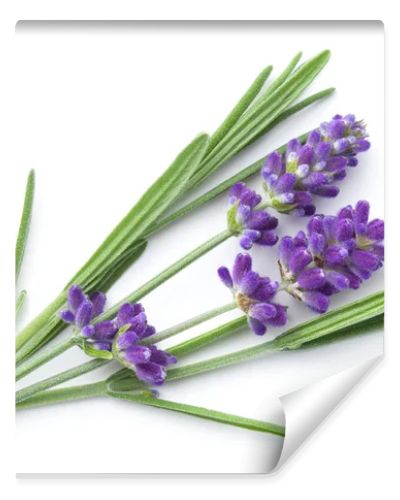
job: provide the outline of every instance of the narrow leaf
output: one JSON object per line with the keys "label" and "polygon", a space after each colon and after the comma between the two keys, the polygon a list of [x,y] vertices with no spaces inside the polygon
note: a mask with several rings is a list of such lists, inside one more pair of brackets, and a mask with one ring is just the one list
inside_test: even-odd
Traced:
{"label": "narrow leaf", "polygon": [[259,94],[258,98],[256,98],[248,108],[247,112],[253,109],[253,108],[259,101],[262,97],[263,99],[267,96],[271,94],[285,82],[289,76],[293,71],[297,65],[303,53],[299,52],[290,62],[288,66],[284,70],[266,89],[262,94]]}
{"label": "narrow leaf", "polygon": [[35,183],[35,175],[34,170],[31,170],[28,176],[25,193],[23,208],[17,237],[15,255],[15,265],[16,279],[18,279],[21,268],[27,241],[31,219],[34,195]]}
{"label": "narrow leaf", "polygon": [[261,72],[243,96],[232,110],[227,117],[216,131],[211,137],[208,149],[210,152],[215,146],[226,134],[244,113],[260,92],[263,86],[270,75],[272,70],[272,66],[269,66],[264,69]]}
{"label": "narrow leaf", "polygon": [[151,396],[129,394],[125,392],[116,392],[112,391],[108,393],[113,398],[123,399],[131,402],[160,408],[193,416],[254,431],[269,433],[279,436],[284,437],[285,433],[285,428],[279,425],[239,416],[225,413],[210,409],[156,398]]}
{"label": "narrow leaf", "polygon": [[26,290],[23,290],[18,294],[16,302],[16,316],[18,316],[25,301],[27,294]]}

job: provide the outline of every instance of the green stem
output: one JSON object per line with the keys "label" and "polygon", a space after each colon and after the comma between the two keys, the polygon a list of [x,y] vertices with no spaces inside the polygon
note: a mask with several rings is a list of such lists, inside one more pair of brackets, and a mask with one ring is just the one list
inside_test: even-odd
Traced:
{"label": "green stem", "polygon": [[106,391],[107,389],[105,380],[100,382],[51,390],[33,396],[16,404],[16,409],[18,410],[38,407],[70,401],[74,401],[82,399],[86,399],[94,397],[101,397],[106,395]]}
{"label": "green stem", "polygon": [[143,405],[156,407],[190,415],[213,421],[230,425],[250,430],[269,433],[279,436],[284,437],[285,433],[284,427],[276,424],[238,416],[196,406],[159,399],[147,395],[137,394],[129,394],[122,392],[108,392],[105,382],[101,382],[48,391],[17,403],[17,410],[33,408],[47,405],[96,397],[111,397],[125,400]]}
{"label": "green stem", "polygon": [[54,346],[46,349],[40,353],[28,359],[16,368],[16,380],[19,380],[27,375],[36,369],[72,347],[77,344],[77,339],[75,336],[71,336],[64,341],[58,343]]}
{"label": "green stem", "polygon": [[116,314],[121,305],[128,302],[133,303],[141,299],[149,293],[168,280],[192,263],[207,253],[232,236],[234,235],[230,230],[225,230],[205,242],[168,267],[163,271],[140,287],[134,292],[130,294],[116,304],[96,319],[96,322],[105,320],[110,318]]}
{"label": "green stem", "polygon": [[180,323],[162,331],[155,335],[143,340],[141,344],[154,344],[167,339],[175,335],[191,328],[206,321],[236,308],[236,302],[231,302],[223,306],[218,307],[187,320]]}
{"label": "green stem", "polygon": [[33,396],[38,393],[45,391],[50,388],[82,375],[100,367],[107,363],[110,360],[94,359],[93,360],[73,368],[65,371],[17,391],[16,396],[16,403],[19,403]]}
{"label": "green stem", "polygon": [[110,396],[149,406],[157,407],[177,412],[195,416],[205,419],[238,427],[250,430],[269,433],[279,436],[284,437],[285,433],[284,427],[272,423],[261,421],[221,412],[205,408],[156,398],[149,396],[129,394],[125,392],[113,392]]}

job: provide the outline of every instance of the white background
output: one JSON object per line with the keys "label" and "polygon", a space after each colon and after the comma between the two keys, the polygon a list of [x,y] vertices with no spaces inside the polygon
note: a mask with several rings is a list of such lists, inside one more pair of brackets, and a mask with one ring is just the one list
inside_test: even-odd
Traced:
{"label": "white background", "polygon": [[[372,216],[383,216],[383,32],[380,24],[356,25],[301,25],[262,23],[186,23],[149,23],[51,26],[21,23],[17,28],[18,64],[18,119],[20,147],[17,152],[20,169],[26,175],[26,165],[35,165],[38,183],[30,243],[20,286],[30,291],[25,317],[31,317],[45,306],[140,195],[161,174],[178,150],[200,130],[213,130],[261,68],[272,61],[279,72],[299,48],[309,57],[327,46],[332,50],[332,61],[308,93],[336,84],[336,96],[286,123],[223,168],[206,186],[210,186],[280,145],[337,113],[353,112],[368,123],[372,144],[371,152],[360,157],[360,167],[351,170],[337,199],[318,202],[318,210],[328,214],[363,197],[371,200]],[[266,472],[275,464],[282,440],[273,436],[255,434],[153,409],[105,400],[27,411],[17,415],[18,472]],[[277,396],[381,353],[381,334],[377,333],[315,350],[280,353],[240,366],[167,385],[160,393],[165,398],[285,424]],[[232,238],[142,300],[150,319],[159,330],[231,300],[230,292],[219,283],[215,269],[224,262],[230,266],[239,248],[236,240]],[[130,269],[109,293],[110,304],[121,299],[182,255],[225,228],[227,196],[221,197],[153,239],[141,261]],[[190,362],[264,341],[248,331],[190,357]],[[84,361],[85,355],[76,348],[23,380],[25,385]],[[255,248],[255,269],[278,280],[277,248]],[[334,298],[333,307],[382,288],[382,269],[356,295],[352,290]],[[291,325],[314,315],[285,295],[279,299],[288,305]],[[282,216],[279,234],[292,234],[306,225],[303,219]],[[123,430],[123,439],[109,440],[98,439],[109,426]],[[357,42],[365,48],[356,63],[347,48]],[[188,337],[221,323],[219,318],[180,337]],[[90,443],[71,461],[80,439]],[[85,380],[98,380],[111,370],[99,370]],[[118,453],[118,462],[104,461],[104,454]],[[154,454],[155,443],[169,454]],[[372,63],[381,69],[371,75],[369,68]],[[366,103],[365,91],[375,96]],[[259,178],[252,183],[260,189]],[[174,338],[165,345],[177,344]],[[267,338],[279,332],[271,330]]]}
{"label": "white background", "polygon": [[[387,323],[389,332],[388,343],[390,348],[384,364],[375,375],[353,398],[351,406],[347,403],[313,440],[308,443],[307,449],[298,454],[301,459],[294,460],[276,476],[267,478],[236,477],[224,478],[168,478],[129,480],[84,479],[80,480],[29,480],[19,481],[16,495],[21,498],[27,494],[34,498],[39,494],[46,498],[55,492],[62,496],[77,492],[84,495],[88,489],[102,498],[109,494],[112,487],[114,495],[135,489],[136,494],[146,491],[151,483],[154,495],[160,493],[167,497],[182,497],[195,487],[200,496],[208,493],[217,494],[228,491],[237,495],[262,493],[273,494],[277,498],[290,498],[295,494],[304,493],[309,499],[322,495],[329,499],[343,494],[344,483],[349,494],[356,492],[369,499],[381,493],[385,481],[390,479],[390,472],[393,471],[390,451],[398,435],[394,423],[397,417],[390,399],[395,378],[396,341],[393,317],[395,295],[392,290],[396,279],[396,268],[391,266],[387,281],[389,290]],[[158,10],[160,16],[173,17],[200,17],[241,18],[266,17],[266,10],[257,2],[247,2],[243,9],[230,1],[230,11],[220,2],[217,8],[207,10],[206,6],[200,10],[191,4],[191,11],[177,8],[175,1],[175,10],[168,5],[168,11]],[[68,8],[58,7],[57,11],[50,6],[43,10],[44,1],[34,5],[30,4],[20,11],[14,19],[21,17],[21,11],[26,17],[55,18],[64,15],[68,18],[123,17],[122,1],[112,13],[100,5],[96,12],[82,9],[79,15],[70,1]],[[389,12],[384,13],[382,5],[363,4],[361,12],[356,2],[344,10],[335,13],[335,17],[372,18],[384,18],[390,34],[387,55],[392,56],[397,33],[393,28],[397,18]],[[284,7],[278,5],[268,6],[268,15],[273,18],[322,18],[327,12],[314,4],[312,9],[305,8],[304,4],[290,7],[286,3]],[[388,87],[390,104],[388,116],[393,122],[396,101],[394,90],[398,85],[397,66],[389,64]],[[12,486],[14,469],[12,444],[6,438],[4,448],[8,453],[7,469]],[[396,176],[389,164],[389,179],[387,196],[393,202],[395,198]],[[390,266],[391,248],[396,249],[396,235],[393,230],[389,234],[389,255],[386,263]],[[136,8],[127,17],[145,17],[150,15],[146,8]],[[389,141],[389,161],[394,166],[395,136],[392,132],[392,148]],[[13,426],[11,411],[9,421],[4,413],[5,426],[1,427],[7,431],[7,422]],[[7,393],[11,404],[12,398],[12,379]],[[333,469],[341,480],[331,481]],[[12,245],[4,249],[11,258]],[[368,435],[368,453],[365,452],[365,439]],[[376,421],[381,432],[371,432],[371,428],[376,429]],[[394,229],[393,217],[386,220]],[[1,198],[7,204],[8,196]],[[8,153],[9,142],[4,145]],[[8,276],[12,281],[12,271]],[[12,14],[8,19],[12,22]]]}

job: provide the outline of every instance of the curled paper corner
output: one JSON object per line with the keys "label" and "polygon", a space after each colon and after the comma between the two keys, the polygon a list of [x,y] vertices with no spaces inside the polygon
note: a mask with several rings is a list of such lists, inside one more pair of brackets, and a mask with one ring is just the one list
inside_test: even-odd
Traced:
{"label": "curled paper corner", "polygon": [[300,447],[303,443],[364,377],[383,359],[383,354],[372,358],[349,369],[345,370],[293,392],[280,397],[285,417],[285,436],[280,456],[271,473],[277,472]]}

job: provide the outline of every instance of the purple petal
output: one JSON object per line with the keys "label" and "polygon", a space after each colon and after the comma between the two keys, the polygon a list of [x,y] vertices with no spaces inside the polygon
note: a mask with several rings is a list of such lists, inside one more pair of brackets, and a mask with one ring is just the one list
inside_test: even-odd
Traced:
{"label": "purple petal", "polygon": [[319,196],[330,198],[336,197],[339,194],[340,190],[337,186],[333,185],[326,185],[313,189],[313,193]]}
{"label": "purple petal", "polygon": [[295,247],[294,242],[292,238],[288,236],[284,236],[286,237],[281,238],[279,246],[279,260],[285,264],[287,264],[292,253]]}
{"label": "purple petal", "polygon": [[311,251],[312,251],[314,255],[319,254],[323,252],[326,246],[326,240],[324,235],[319,233],[315,232],[311,234],[309,238]]}
{"label": "purple petal", "polygon": [[341,242],[352,239],[355,236],[354,231],[354,225],[352,220],[348,219],[338,218],[333,229],[336,240]]}
{"label": "purple petal", "polygon": [[274,188],[275,192],[279,194],[288,192],[292,191],[297,179],[296,175],[291,173],[286,173],[280,177],[275,187]]}
{"label": "purple petal", "polygon": [[293,153],[297,153],[301,147],[301,143],[300,142],[298,139],[293,139],[289,141],[287,145],[287,154]]}
{"label": "purple petal", "polygon": [[275,295],[279,287],[279,283],[276,281],[272,281],[268,278],[259,278],[259,282],[257,287],[251,295],[250,298],[261,301],[268,301],[272,299]]}
{"label": "purple petal", "polygon": [[328,271],[326,274],[326,279],[338,290],[342,290],[346,289],[350,287],[350,281],[348,277],[343,274],[339,272],[333,271]]}
{"label": "purple petal", "polygon": [[253,271],[248,271],[242,278],[239,288],[240,292],[248,296],[252,294],[254,292],[258,285],[260,280],[259,274]]}
{"label": "purple petal", "polygon": [[337,217],[340,218],[353,220],[353,210],[351,206],[352,205],[348,205],[339,210]]}
{"label": "purple petal", "polygon": [[130,363],[135,365],[139,363],[146,363],[150,360],[152,353],[149,347],[145,346],[137,345],[135,346],[130,346],[125,350],[123,355],[126,360]]}
{"label": "purple petal", "polygon": [[81,330],[81,334],[85,337],[90,338],[88,337],[92,337],[95,331],[95,326],[91,324],[84,326]]}
{"label": "purple petal", "polygon": [[72,311],[68,310],[61,310],[59,314],[60,317],[64,322],[72,324],[75,322],[75,316]]}
{"label": "purple petal", "polygon": [[81,287],[77,285],[73,285],[69,288],[68,293],[68,304],[72,312],[76,312],[79,307],[85,298],[86,298],[84,293]]}
{"label": "purple petal", "polygon": [[287,322],[287,314],[286,309],[285,307],[278,304],[274,304],[275,307],[277,312],[276,313],[275,317],[272,318],[267,321],[268,325],[271,325],[277,327],[284,326]]}
{"label": "purple petal", "polygon": [[297,280],[298,285],[302,288],[306,290],[315,290],[321,287],[325,284],[326,279],[325,278],[325,274],[323,270],[319,268],[313,268],[304,270],[298,277]]}
{"label": "purple petal", "polygon": [[136,374],[139,380],[141,380],[152,385],[161,385],[164,381],[167,374],[165,368],[162,366],[152,362],[136,364],[135,369]]}
{"label": "purple petal", "polygon": [[256,335],[260,335],[260,336],[265,334],[267,330],[266,326],[263,323],[256,319],[252,317],[248,316],[247,318],[248,324],[251,329]]}
{"label": "purple petal", "polygon": [[336,245],[332,245],[325,250],[324,255],[324,260],[328,266],[336,266],[345,264],[346,260],[348,256],[348,251],[342,246]]}
{"label": "purple petal", "polygon": [[328,310],[329,306],[329,298],[321,292],[315,291],[310,292],[303,292],[302,297],[303,302],[307,305],[313,310],[319,313],[324,313]]}
{"label": "purple petal", "polygon": [[109,320],[110,321],[105,321],[95,324],[95,328],[93,333],[92,336],[97,340],[101,340],[112,339],[115,335],[117,332],[118,328],[116,327],[114,322]]}
{"label": "purple petal", "polygon": [[313,163],[314,159],[314,148],[310,145],[309,144],[305,144],[305,145],[301,147],[298,153],[298,164],[301,165],[305,164],[310,165]]}
{"label": "purple petal", "polygon": [[101,314],[104,310],[105,305],[106,301],[106,297],[104,293],[100,292],[94,292],[90,297],[90,301],[92,302],[93,306],[93,314],[92,318],[94,318]]}
{"label": "purple petal", "polygon": [[353,263],[359,270],[372,271],[376,270],[379,267],[380,261],[379,257],[375,254],[371,252],[357,249],[353,251],[351,255],[351,259]]}
{"label": "purple petal", "polygon": [[269,320],[275,317],[277,313],[277,309],[273,304],[267,303],[260,303],[251,305],[248,315],[252,317],[265,324]]}
{"label": "purple petal", "polygon": [[270,154],[269,154],[267,158],[264,166],[262,170],[262,175],[264,178],[269,176],[270,174],[274,174],[279,175],[282,173],[283,165],[282,156],[279,152],[275,151]]}
{"label": "purple petal", "polygon": [[75,319],[75,324],[80,328],[87,325],[91,321],[93,310],[93,306],[91,302],[89,300],[85,299],[78,308],[76,312]]}
{"label": "purple petal", "polygon": [[[320,143],[321,138],[321,134],[319,130],[317,129],[316,129],[309,133],[307,140],[307,143],[315,147],[316,146]],[[324,144],[329,144],[327,143],[321,143]]]}
{"label": "purple petal", "polygon": [[223,266],[219,268],[218,268],[217,272],[219,277],[223,283],[223,284],[229,288],[233,288],[233,283],[232,278],[230,272],[228,268],[224,266]]}
{"label": "purple petal", "polygon": [[358,201],[354,210],[354,220],[356,224],[365,224],[368,222],[369,214],[369,204],[368,202],[364,200],[359,200],[361,201]]}
{"label": "purple petal", "polygon": [[121,306],[116,317],[117,326],[120,327],[126,324],[130,323],[132,318],[145,310],[141,304],[134,304],[126,303]]}
{"label": "purple petal", "polygon": [[367,236],[370,240],[379,241],[384,239],[384,221],[379,219],[375,219],[368,223],[367,228]]}
{"label": "purple petal", "polygon": [[356,144],[354,146],[354,150],[356,153],[363,152],[367,151],[370,147],[370,143],[369,141],[364,139],[359,139],[361,140],[357,140]]}
{"label": "purple petal", "polygon": [[256,243],[260,245],[267,246],[272,246],[276,244],[279,238],[277,234],[273,231],[269,230],[262,230],[260,236],[255,242]]}
{"label": "purple petal", "polygon": [[239,239],[239,243],[242,249],[246,250],[250,250],[252,247],[254,242],[252,238],[249,235],[245,234]]}
{"label": "purple petal", "polygon": [[235,259],[232,271],[233,284],[240,285],[241,280],[245,273],[251,270],[252,262],[251,256],[248,254],[238,254]]}
{"label": "purple petal", "polygon": [[177,360],[176,356],[174,356],[165,351],[158,349],[154,346],[149,346],[151,350],[151,354],[150,361],[162,366],[167,366],[171,364],[173,364],[177,362]]}
{"label": "purple petal", "polygon": [[292,254],[289,259],[288,266],[291,271],[296,274],[304,269],[312,260],[311,254],[306,250],[302,248],[297,248]]}
{"label": "purple petal", "polygon": [[129,330],[125,332],[121,334],[120,334],[117,340],[117,347],[122,350],[134,345],[139,339],[139,338],[135,331],[133,330]]}
{"label": "purple petal", "polygon": [[154,326],[147,325],[144,330],[140,335],[140,337],[141,339],[150,337],[156,333],[156,330]]}

